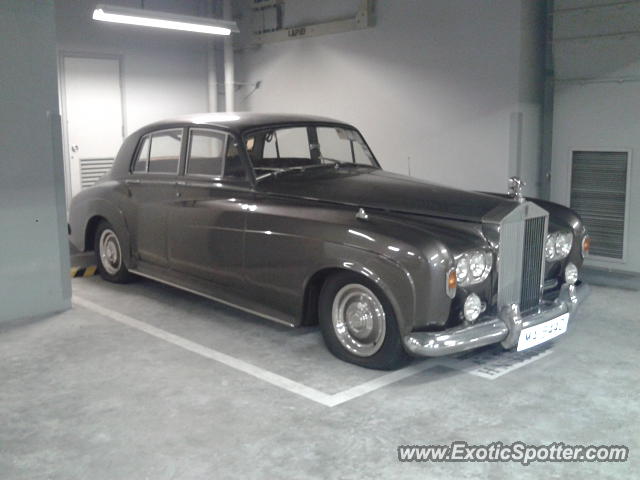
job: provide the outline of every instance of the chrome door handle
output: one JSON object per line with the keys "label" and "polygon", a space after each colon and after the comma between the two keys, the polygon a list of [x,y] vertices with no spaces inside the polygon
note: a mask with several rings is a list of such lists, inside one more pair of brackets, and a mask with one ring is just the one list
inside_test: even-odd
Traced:
{"label": "chrome door handle", "polygon": [[174,183],[178,186],[186,186],[187,184],[187,182],[185,181],[177,181]]}
{"label": "chrome door handle", "polygon": [[178,191],[175,193],[176,197],[181,197],[181,192]]}
{"label": "chrome door handle", "polygon": [[141,182],[141,180],[139,179],[126,179],[125,182],[127,184],[140,184]]}

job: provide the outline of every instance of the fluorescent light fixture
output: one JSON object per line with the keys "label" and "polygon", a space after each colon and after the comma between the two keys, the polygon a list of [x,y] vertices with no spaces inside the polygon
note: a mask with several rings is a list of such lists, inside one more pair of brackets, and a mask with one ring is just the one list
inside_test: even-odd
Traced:
{"label": "fluorescent light fixture", "polygon": [[94,20],[141,26],[184,31],[215,35],[223,35],[227,36],[234,32],[239,32],[236,22],[193,16],[173,14],[170,13],[106,5],[97,5],[93,13]]}

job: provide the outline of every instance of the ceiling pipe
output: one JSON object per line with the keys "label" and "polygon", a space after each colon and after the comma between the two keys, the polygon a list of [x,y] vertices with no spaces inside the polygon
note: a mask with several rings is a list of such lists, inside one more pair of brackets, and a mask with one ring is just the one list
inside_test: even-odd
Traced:
{"label": "ceiling pipe", "polygon": [[[208,43],[207,57],[208,89],[208,112],[218,112],[218,86],[216,64],[216,50],[214,41],[211,39]],[[209,0],[208,5],[208,12],[210,17],[214,18],[216,15],[215,0]]]}
{"label": "ceiling pipe", "polygon": [[[230,112],[234,111],[235,107],[234,96],[235,92],[234,83],[235,83],[234,72],[234,58],[233,45],[231,35],[224,38],[224,66],[225,88],[225,111]],[[226,21],[232,18],[231,0],[224,0],[223,7],[223,17]]]}

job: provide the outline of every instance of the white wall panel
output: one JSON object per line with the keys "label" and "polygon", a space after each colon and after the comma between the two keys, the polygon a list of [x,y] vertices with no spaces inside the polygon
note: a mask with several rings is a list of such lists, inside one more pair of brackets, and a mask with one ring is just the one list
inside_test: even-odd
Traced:
{"label": "white wall panel", "polygon": [[0,321],[45,314],[70,308],[69,255],[66,230],[65,199],[56,78],[55,29],[52,0],[3,0],[0,4],[0,121],[0,224],[2,231],[0,242]]}
{"label": "white wall panel", "polygon": [[[568,205],[571,161],[571,150],[631,150],[629,213],[627,225],[628,253],[625,263],[590,260],[593,264],[616,269],[640,272],[640,256],[637,248],[640,236],[640,170],[637,166],[640,150],[640,123],[637,118],[640,107],[640,35],[627,32],[640,32],[640,2],[557,0],[555,4],[553,54],[555,75],[554,122],[552,164],[552,199]],[[579,37],[573,40],[566,40],[567,37]],[[618,4],[606,6],[607,2]]]}
{"label": "white wall panel", "polygon": [[630,176],[629,217],[627,225],[628,250],[628,261],[624,264],[613,262],[591,262],[597,265],[624,270],[640,272],[640,257],[637,246],[640,235],[640,188],[640,180],[640,123],[637,116],[640,111],[640,82],[577,85],[573,84],[557,87],[555,96],[552,185],[552,200],[569,205],[570,165],[571,149],[589,150],[593,149],[630,150]]}
{"label": "white wall panel", "polygon": [[[206,111],[208,103],[207,68],[207,50],[210,38],[201,35],[93,21],[91,17],[96,2],[87,0],[58,0],[56,4],[57,44],[59,51],[77,54],[99,54],[120,55],[122,60],[127,134],[147,123],[171,116]],[[206,14],[205,0],[146,0],[145,8],[195,15]],[[109,3],[138,8],[141,2],[133,0],[121,0]]]}
{"label": "white wall panel", "polygon": [[[247,98],[247,89],[240,90],[237,100],[241,108],[249,110],[322,114],[351,122],[361,129],[385,168],[406,174],[411,161],[411,175],[465,188],[504,191],[510,170],[510,127],[512,114],[520,112],[524,115],[521,155],[529,186],[528,193],[535,193],[539,150],[540,80],[542,43],[540,21],[528,22],[529,16],[542,17],[541,3],[529,8],[511,0],[440,0],[418,1],[376,1],[376,26],[370,29],[321,37],[294,40],[243,50],[238,57],[239,80],[251,82],[262,81],[261,87]],[[317,1],[304,18],[307,22],[314,11],[321,20],[331,17],[332,11]]]}

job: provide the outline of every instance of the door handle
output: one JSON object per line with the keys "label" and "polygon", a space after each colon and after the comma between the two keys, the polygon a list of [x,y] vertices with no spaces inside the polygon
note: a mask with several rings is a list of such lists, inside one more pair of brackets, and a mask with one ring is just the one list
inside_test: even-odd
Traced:
{"label": "door handle", "polygon": [[141,180],[139,179],[126,179],[125,182],[127,184],[140,184],[141,182]]}
{"label": "door handle", "polygon": [[71,150],[74,154],[75,153],[79,151],[79,146],[76,144],[75,144],[71,146]]}
{"label": "door handle", "polygon": [[177,191],[176,190],[175,196],[177,197],[181,197],[181,192]]}
{"label": "door handle", "polygon": [[180,180],[175,182],[175,185],[180,186],[186,186],[187,184],[187,182],[185,181],[180,181]]}

